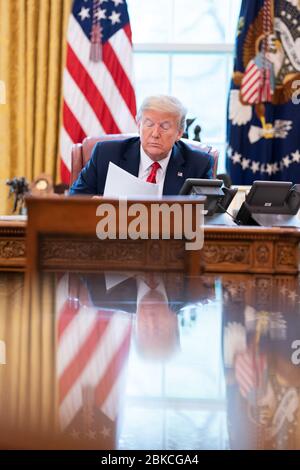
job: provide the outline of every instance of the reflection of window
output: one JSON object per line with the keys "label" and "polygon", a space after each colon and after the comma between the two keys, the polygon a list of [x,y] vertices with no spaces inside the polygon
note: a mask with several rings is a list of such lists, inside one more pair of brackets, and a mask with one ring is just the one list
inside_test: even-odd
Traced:
{"label": "reflection of window", "polygon": [[240,7],[241,0],[181,0],[127,0],[130,14],[135,54],[135,67],[137,100],[138,106],[146,95],[157,93],[167,93],[175,95],[182,100],[189,110],[188,116],[197,118],[191,129],[190,137],[193,138],[193,128],[196,124],[200,124],[202,128],[201,138],[203,142],[211,143],[219,149],[221,153],[219,168],[219,172],[223,172],[225,168],[225,156],[226,108],[228,88],[233,65],[233,51],[236,25]]}
{"label": "reflection of window", "polygon": [[222,342],[222,295],[220,283],[216,282],[212,289],[214,293],[211,301],[187,306],[178,313],[178,320],[180,327],[180,349],[174,358],[165,363],[158,361],[147,361],[136,354],[134,341],[132,342],[128,366],[126,390],[123,403],[124,404],[121,434],[119,444],[119,449],[207,449],[211,448],[224,449],[228,447],[228,440],[225,389],[221,346]]}

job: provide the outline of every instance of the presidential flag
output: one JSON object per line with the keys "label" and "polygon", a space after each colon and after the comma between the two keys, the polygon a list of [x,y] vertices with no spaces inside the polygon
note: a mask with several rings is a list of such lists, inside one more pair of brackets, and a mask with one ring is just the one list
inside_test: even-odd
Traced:
{"label": "presidential flag", "polygon": [[299,130],[300,112],[300,6],[299,0],[242,0],[241,12],[238,24],[234,68],[229,98],[227,130],[227,169],[234,184],[251,184],[255,180],[287,180],[298,184],[300,180],[300,134]]}
{"label": "presidential flag", "polygon": [[71,148],[73,143],[81,142],[88,135],[96,136],[102,134],[136,132],[135,118],[136,112],[136,105],[133,81],[132,46],[131,31],[126,0],[74,0],[69,22],[67,36],[67,52],[63,83],[63,119],[60,140],[61,166],[61,178],[63,182],[69,184],[71,164]]}

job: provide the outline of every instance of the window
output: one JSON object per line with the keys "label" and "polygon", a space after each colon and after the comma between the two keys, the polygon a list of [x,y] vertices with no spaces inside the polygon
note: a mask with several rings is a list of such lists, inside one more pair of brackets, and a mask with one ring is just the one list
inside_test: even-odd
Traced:
{"label": "window", "polygon": [[240,8],[241,0],[154,0],[128,0],[128,5],[133,35],[135,62],[135,75],[137,102],[138,107],[143,98],[149,94],[164,93],[175,95],[188,107],[188,118],[196,118],[189,130],[189,137],[193,138],[194,134],[193,129],[197,123],[201,126],[201,140],[218,148],[220,152],[218,172],[225,172],[226,118],[227,97],[233,66],[233,57],[235,33]]}

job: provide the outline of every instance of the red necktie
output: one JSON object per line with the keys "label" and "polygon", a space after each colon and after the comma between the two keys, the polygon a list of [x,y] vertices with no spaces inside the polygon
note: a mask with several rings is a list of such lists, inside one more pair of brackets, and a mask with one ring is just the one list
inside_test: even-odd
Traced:
{"label": "red necktie", "polygon": [[152,183],[156,184],[156,178],[157,170],[162,167],[160,165],[158,162],[154,162],[151,166],[151,170],[146,181],[150,183]]}

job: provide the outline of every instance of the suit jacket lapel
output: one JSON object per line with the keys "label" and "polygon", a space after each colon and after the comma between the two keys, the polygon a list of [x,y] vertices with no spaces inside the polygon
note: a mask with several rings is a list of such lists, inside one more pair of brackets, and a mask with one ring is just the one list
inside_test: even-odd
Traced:
{"label": "suit jacket lapel", "polygon": [[167,168],[164,183],[163,191],[163,195],[177,195],[179,192],[185,180],[184,175],[184,168],[185,160],[181,152],[175,143]]}
{"label": "suit jacket lapel", "polygon": [[[163,190],[163,195],[174,195],[178,194],[185,180],[184,174],[184,170],[185,160],[181,152],[175,143],[172,152],[166,172]],[[126,171],[135,176],[138,176],[139,171],[140,159],[140,139],[137,139],[136,141],[129,145],[120,162],[119,166]]]}
{"label": "suit jacket lapel", "polygon": [[130,145],[129,144],[128,148],[124,154],[120,161],[120,165],[119,166],[126,171],[135,176],[138,176],[140,160],[140,140],[138,139]]}

